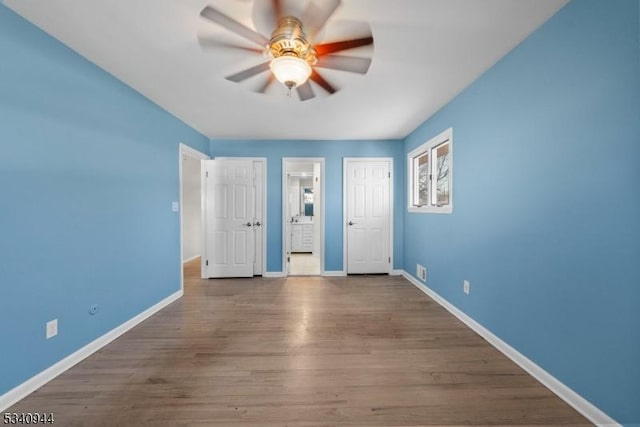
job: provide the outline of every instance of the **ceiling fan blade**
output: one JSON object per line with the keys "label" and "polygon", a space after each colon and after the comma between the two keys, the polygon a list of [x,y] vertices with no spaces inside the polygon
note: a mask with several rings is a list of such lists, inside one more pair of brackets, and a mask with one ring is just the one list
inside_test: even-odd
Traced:
{"label": "ceiling fan blade", "polygon": [[266,46],[269,41],[265,37],[215,9],[207,5],[201,12],[201,16],[255,43],[261,46]]}
{"label": "ceiling fan blade", "polygon": [[216,49],[220,48],[227,49],[242,50],[262,54],[264,51],[258,48],[253,48],[239,45],[223,41],[210,37],[198,36],[198,43],[202,49]]}
{"label": "ceiling fan blade", "polygon": [[306,100],[314,98],[315,96],[313,89],[309,81],[307,81],[302,85],[298,86],[296,89],[300,98],[301,101],[306,101]]}
{"label": "ceiling fan blade", "polygon": [[373,44],[373,37],[371,36],[361,38],[328,43],[316,45],[315,48],[318,56],[321,56],[330,54],[359,47],[371,45]]}
{"label": "ceiling fan blade", "polygon": [[364,74],[368,71],[371,63],[371,58],[364,58],[348,56],[330,55],[319,58],[316,67],[326,68],[350,72]]}
{"label": "ceiling fan blade", "polygon": [[316,70],[313,70],[311,75],[310,78],[312,80],[324,89],[330,94],[337,92],[337,89],[323,78]]}
{"label": "ceiling fan blade", "polygon": [[322,8],[316,5],[313,0],[310,1],[306,10],[303,16],[302,22],[305,24],[305,28],[308,36],[312,39],[317,35],[335,11],[341,4],[341,0],[323,0],[322,3],[323,7]]}
{"label": "ceiling fan blade", "polygon": [[266,62],[247,69],[232,75],[224,77],[228,80],[235,82],[240,82],[253,76],[268,70],[269,68],[269,62]]}
{"label": "ceiling fan blade", "polygon": [[263,86],[258,89],[257,92],[260,93],[265,93],[268,88],[273,82],[275,79],[273,75],[273,74],[270,73],[267,78]]}

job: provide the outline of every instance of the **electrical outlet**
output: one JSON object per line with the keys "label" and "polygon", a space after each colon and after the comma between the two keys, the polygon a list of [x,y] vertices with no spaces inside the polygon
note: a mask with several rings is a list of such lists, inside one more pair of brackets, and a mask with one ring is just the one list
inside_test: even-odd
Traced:
{"label": "electrical outlet", "polygon": [[46,338],[49,339],[57,335],[58,331],[58,321],[59,320],[55,319],[46,323]]}
{"label": "electrical outlet", "polygon": [[427,272],[425,267],[419,264],[417,264],[416,273],[417,277],[421,280],[426,282],[427,276]]}
{"label": "electrical outlet", "polygon": [[464,280],[463,285],[463,290],[465,294],[469,294],[470,292],[470,282],[468,280]]}

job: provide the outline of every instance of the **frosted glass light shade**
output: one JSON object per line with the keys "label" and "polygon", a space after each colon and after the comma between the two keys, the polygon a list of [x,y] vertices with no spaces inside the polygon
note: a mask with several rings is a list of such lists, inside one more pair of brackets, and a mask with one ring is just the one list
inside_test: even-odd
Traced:
{"label": "frosted glass light shade", "polygon": [[305,61],[294,56],[280,56],[272,60],[270,64],[270,68],[277,80],[279,81],[289,88],[293,88],[305,83],[311,74],[312,70],[311,66]]}

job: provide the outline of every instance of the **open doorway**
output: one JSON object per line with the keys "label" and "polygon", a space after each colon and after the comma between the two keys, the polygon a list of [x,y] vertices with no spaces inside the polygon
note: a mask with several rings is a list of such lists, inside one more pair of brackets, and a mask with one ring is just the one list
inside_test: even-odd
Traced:
{"label": "open doorway", "polygon": [[[202,208],[201,203],[202,199],[201,190],[201,161],[210,158],[205,154],[200,152],[184,144],[180,144],[179,151],[180,207],[181,255],[181,261],[182,265],[190,262],[194,263],[198,261],[201,255],[201,238]],[[181,277],[181,287],[184,288],[184,274]]]}
{"label": "open doorway", "polygon": [[284,271],[286,275],[321,275],[324,270],[324,233],[323,229],[324,219],[324,158],[283,158],[283,245]]}

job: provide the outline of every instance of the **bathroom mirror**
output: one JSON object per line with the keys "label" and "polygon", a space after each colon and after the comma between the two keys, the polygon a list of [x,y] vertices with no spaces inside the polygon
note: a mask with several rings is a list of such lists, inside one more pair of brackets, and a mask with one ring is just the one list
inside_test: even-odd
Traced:
{"label": "bathroom mirror", "polygon": [[302,195],[301,202],[302,200],[301,210],[305,216],[313,216],[313,199],[314,201],[313,189],[309,187],[302,188]]}

